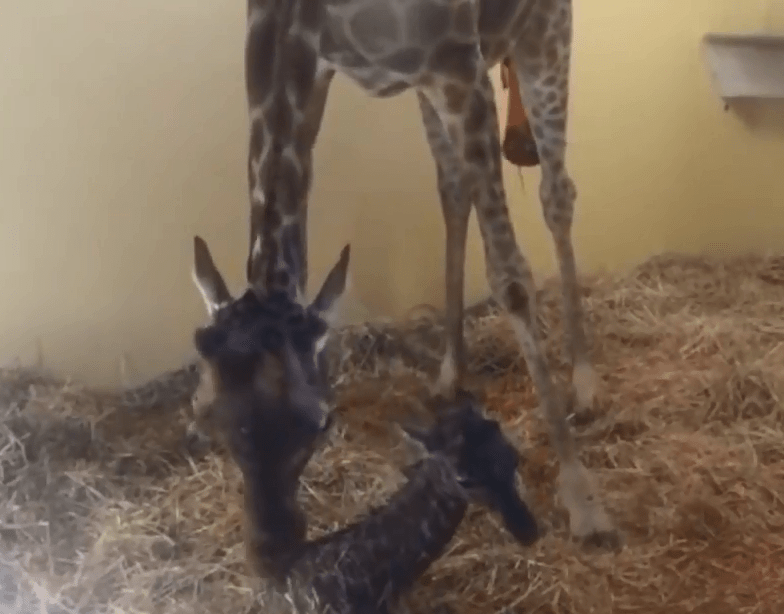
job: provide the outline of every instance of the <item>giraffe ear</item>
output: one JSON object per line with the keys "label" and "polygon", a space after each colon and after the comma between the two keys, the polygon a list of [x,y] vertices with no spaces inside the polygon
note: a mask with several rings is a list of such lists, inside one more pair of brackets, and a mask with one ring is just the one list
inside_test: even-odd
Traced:
{"label": "giraffe ear", "polygon": [[194,236],[194,266],[192,272],[192,279],[203,297],[208,313],[212,317],[219,308],[232,300],[232,298],[222,277],[214,263],[206,243],[200,236]]}
{"label": "giraffe ear", "polygon": [[340,299],[345,291],[350,254],[350,244],[346,244],[342,250],[338,261],[328,274],[322,286],[311,305],[330,325],[334,324],[337,309],[338,299]]}

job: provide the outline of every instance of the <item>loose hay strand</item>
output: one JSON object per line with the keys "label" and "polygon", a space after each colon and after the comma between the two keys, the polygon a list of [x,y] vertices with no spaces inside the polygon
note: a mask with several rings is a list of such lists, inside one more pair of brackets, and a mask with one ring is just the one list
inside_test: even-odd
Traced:
{"label": "loose hay strand", "polygon": [[[522,473],[533,506],[548,533],[533,549],[525,550],[512,543],[495,517],[473,507],[447,553],[431,568],[408,601],[412,612],[429,612],[443,604],[454,612],[611,613],[779,613],[784,605],[784,369],[784,256],[749,256],[726,260],[667,254],[650,259],[626,274],[595,276],[583,289],[600,388],[594,411],[573,418],[585,461],[603,485],[609,507],[628,537],[627,548],[618,554],[587,552],[569,541],[564,513],[554,505],[556,462],[537,408],[538,401],[507,322],[490,301],[468,311],[466,325],[471,377],[484,390],[489,413],[503,419],[506,430],[525,446]],[[261,587],[245,566],[240,475],[223,452],[195,461],[174,453],[185,426],[176,411],[123,412],[117,397],[61,382],[34,368],[0,371],[0,612],[92,614],[250,612]],[[428,313],[399,322],[372,322],[338,331],[332,370],[338,380],[340,427],[332,445],[320,451],[306,471],[301,495],[315,536],[339,528],[385,498],[401,481],[401,452],[391,422],[421,418],[423,397],[442,352],[443,320]],[[562,384],[569,372],[561,356],[560,293],[556,279],[545,283],[537,298],[548,358]]]}

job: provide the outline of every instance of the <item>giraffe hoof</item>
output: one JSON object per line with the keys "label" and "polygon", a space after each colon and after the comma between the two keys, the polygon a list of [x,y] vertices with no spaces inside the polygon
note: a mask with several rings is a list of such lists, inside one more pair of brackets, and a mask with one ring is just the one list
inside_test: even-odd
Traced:
{"label": "giraffe hoof", "polygon": [[570,515],[571,533],[574,540],[580,543],[585,549],[598,549],[617,552],[622,549],[625,541],[620,531],[615,527],[604,509],[594,504],[586,506],[581,510],[582,514],[578,514],[576,518],[582,517],[582,522],[571,522],[575,516]]}
{"label": "giraffe hoof", "polygon": [[613,530],[595,531],[589,534],[577,538],[586,549],[598,549],[616,552],[620,551],[624,545],[624,539],[622,535],[618,530],[612,529]]}
{"label": "giraffe hoof", "polygon": [[569,514],[570,532],[573,538],[587,546],[594,545],[604,549],[615,550],[619,549],[623,542],[621,535],[606,511],[600,497],[600,491],[595,482],[595,478],[580,462],[576,461],[562,466],[559,477],[559,496]]}
{"label": "giraffe hoof", "polygon": [[455,396],[457,387],[454,373],[449,371],[449,367],[443,368],[437,380],[431,386],[431,396],[439,396],[451,399]]}
{"label": "giraffe hoof", "polygon": [[193,424],[189,424],[187,429],[182,439],[182,447],[186,454],[197,460],[204,458],[210,450],[212,442],[210,437],[201,432]]}
{"label": "giraffe hoof", "polygon": [[449,400],[454,399],[456,392],[456,386],[454,381],[446,378],[440,377],[428,386],[429,397],[434,398],[441,398]]}
{"label": "giraffe hoof", "polygon": [[578,411],[582,413],[589,412],[593,407],[597,386],[597,378],[596,373],[591,363],[587,362],[580,362],[574,365],[572,376],[572,385],[574,392]]}

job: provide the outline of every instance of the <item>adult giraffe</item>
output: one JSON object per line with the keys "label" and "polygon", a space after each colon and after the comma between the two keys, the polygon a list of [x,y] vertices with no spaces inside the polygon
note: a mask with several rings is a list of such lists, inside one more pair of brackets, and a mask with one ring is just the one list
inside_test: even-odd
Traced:
{"label": "adult giraffe", "polygon": [[[291,297],[304,295],[307,279],[307,202],[312,176],[312,151],[319,131],[330,85],[336,72],[346,75],[372,97],[390,97],[413,88],[418,98],[427,137],[436,166],[438,186],[446,230],[446,349],[438,380],[439,391],[450,396],[461,386],[465,371],[463,312],[465,246],[470,209],[474,205],[484,246],[488,281],[496,300],[507,310],[543,407],[560,465],[559,495],[570,516],[570,530],[576,538],[615,547],[621,539],[606,511],[597,485],[581,461],[566,417],[574,398],[582,408],[593,403],[595,379],[584,328],[571,235],[576,189],[565,167],[567,109],[572,30],[572,0],[248,0],[245,61],[250,124],[248,168],[251,205],[250,246],[246,272],[249,285],[260,297],[283,290]],[[497,109],[488,70],[504,58],[511,58],[536,143],[541,169],[540,197],[546,222],[554,239],[563,288],[567,349],[572,361],[574,394],[563,394],[555,386],[541,346],[532,273],[517,244],[503,188]],[[324,346],[313,347],[314,359]]]}

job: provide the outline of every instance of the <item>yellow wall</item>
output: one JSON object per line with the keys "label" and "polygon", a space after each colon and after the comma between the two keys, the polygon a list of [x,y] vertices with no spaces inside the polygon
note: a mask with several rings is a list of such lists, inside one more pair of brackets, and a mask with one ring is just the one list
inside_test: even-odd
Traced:
{"label": "yellow wall", "polygon": [[[130,382],[176,365],[191,352],[191,330],[203,317],[201,302],[189,279],[192,234],[203,234],[234,286],[240,286],[246,247],[246,125],[242,61],[245,10],[242,2],[44,0],[16,4],[0,20],[0,283],[0,359],[34,360],[40,352],[48,366],[91,382],[117,385],[120,356],[128,357]],[[784,247],[784,111],[755,113],[760,126],[755,132],[723,108],[712,89],[697,46],[704,31],[784,27],[782,2],[577,0],[569,162],[580,193],[574,236],[582,270],[624,266],[660,250],[736,250]],[[346,241],[351,241],[355,295],[371,313],[395,315],[416,302],[442,303],[443,230],[430,160],[412,94],[385,101],[368,99],[341,77],[334,85],[318,149],[310,219],[311,282],[318,283]],[[525,193],[514,168],[504,169],[519,239],[539,274],[554,271],[551,243],[538,206],[538,171],[524,171]],[[472,300],[485,294],[484,265],[476,227],[472,227],[466,298]],[[499,97],[503,118],[506,96]]]}

